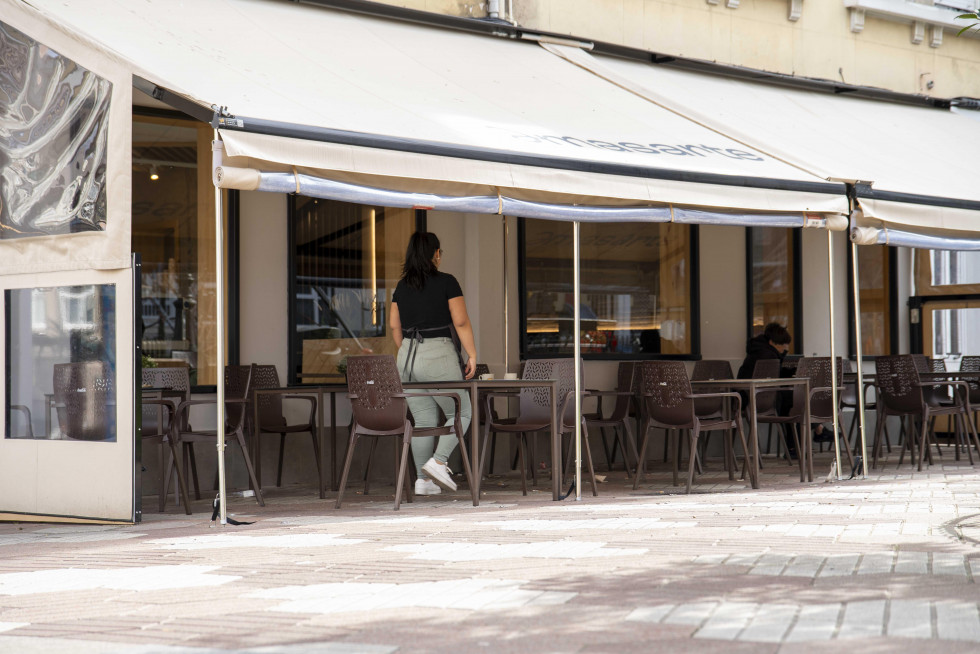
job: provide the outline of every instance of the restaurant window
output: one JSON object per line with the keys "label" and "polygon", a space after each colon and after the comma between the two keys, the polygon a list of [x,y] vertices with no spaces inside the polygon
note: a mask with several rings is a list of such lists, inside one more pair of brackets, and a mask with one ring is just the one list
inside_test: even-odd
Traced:
{"label": "restaurant window", "polygon": [[0,21],[0,183],[0,240],[106,230],[106,176],[109,112],[111,83],[7,24]]}
{"label": "restaurant window", "polygon": [[[867,356],[892,355],[896,337],[896,319],[894,308],[897,302],[895,284],[896,271],[895,267],[894,250],[887,246],[859,246],[857,250],[858,256],[860,312],[860,325],[862,337],[862,355]],[[849,340],[851,352],[856,353],[853,330],[849,330]],[[848,254],[849,280],[853,275],[852,254],[849,249]],[[848,294],[849,310],[852,317],[854,311],[852,294]]]}
{"label": "restaurant window", "polygon": [[[693,258],[696,227],[655,223],[582,223],[580,232],[581,328],[581,353],[594,356],[695,355],[695,343],[692,290],[695,286]],[[563,222],[525,219],[521,221],[522,337],[523,357],[573,354],[573,226]]]}
{"label": "restaurant window", "polygon": [[916,249],[914,259],[915,295],[973,295],[980,294],[980,251],[951,251]]}
{"label": "restaurant window", "polygon": [[399,279],[409,238],[416,228],[415,210],[361,205],[291,195],[290,214],[290,306],[289,365],[291,380],[316,383],[342,377],[348,356],[367,353],[395,353],[396,349],[387,325],[391,297]]}
{"label": "restaurant window", "polygon": [[132,249],[142,257],[141,311],[143,352],[160,366],[188,365],[193,386],[216,385],[216,319],[214,219],[214,191],[210,176],[210,142],[213,134],[208,126],[189,121],[151,116],[134,116],[132,156],[133,203],[132,214]]}
{"label": "restaurant window", "polygon": [[749,336],[753,337],[762,333],[766,324],[776,322],[787,327],[792,337],[790,351],[801,352],[802,328],[801,305],[798,299],[800,284],[800,238],[798,230],[775,228],[747,228],[747,264],[748,268]]}
{"label": "restaurant window", "polygon": [[4,306],[7,324],[6,379],[6,438],[112,442],[116,440],[116,321],[114,285],[84,285],[4,290]]}

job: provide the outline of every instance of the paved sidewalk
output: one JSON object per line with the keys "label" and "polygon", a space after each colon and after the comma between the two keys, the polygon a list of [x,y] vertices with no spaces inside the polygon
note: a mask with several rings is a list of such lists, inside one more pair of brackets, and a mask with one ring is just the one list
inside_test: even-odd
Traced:
{"label": "paved sidewalk", "polygon": [[[516,478],[492,478],[480,508],[471,507],[466,492],[420,499],[392,512],[389,486],[367,498],[349,491],[350,502],[339,512],[307,488],[267,489],[267,508],[236,498],[230,508],[236,519],[257,521],[249,526],[210,528],[207,502],[196,503],[194,515],[150,513],[134,527],[0,524],[0,652],[316,652],[331,653],[450,652],[672,652],[980,652],[980,469],[947,457],[921,474],[892,463],[868,480],[802,484],[785,463],[767,459],[761,491],[727,479],[715,461],[690,496],[674,494],[668,473],[654,473],[634,493],[620,472],[610,473],[599,498],[553,502],[544,485],[524,499]],[[827,471],[830,458],[818,454],[818,469]]]}

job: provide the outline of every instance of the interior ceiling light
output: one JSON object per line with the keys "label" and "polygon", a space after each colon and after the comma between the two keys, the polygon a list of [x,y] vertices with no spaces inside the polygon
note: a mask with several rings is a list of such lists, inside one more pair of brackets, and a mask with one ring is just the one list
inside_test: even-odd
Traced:
{"label": "interior ceiling light", "polygon": [[157,169],[155,165],[151,165],[150,169],[150,173],[149,177],[151,181],[156,181],[159,179],[159,175],[157,171]]}

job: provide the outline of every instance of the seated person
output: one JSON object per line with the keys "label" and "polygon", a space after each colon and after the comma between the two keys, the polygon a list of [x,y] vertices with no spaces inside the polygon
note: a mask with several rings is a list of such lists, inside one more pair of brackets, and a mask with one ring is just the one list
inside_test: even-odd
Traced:
{"label": "seated person", "polygon": [[[788,350],[788,346],[792,339],[787,329],[778,323],[773,322],[766,325],[763,333],[749,339],[746,348],[746,357],[738,371],[737,378],[742,379],[747,379],[751,378],[757,361],[764,359],[777,359],[782,362]],[[787,377],[792,376],[793,372],[790,368],[782,367],[780,377]]]}
{"label": "seated person", "polygon": [[[763,333],[748,340],[746,348],[746,357],[738,372],[737,377],[741,379],[751,378],[757,361],[764,359],[778,359],[781,363],[785,357],[792,338],[787,329],[778,323],[772,322],[765,326]],[[792,406],[792,391],[780,391],[777,395],[775,404],[778,415],[788,415],[789,411]],[[832,429],[825,429],[821,423],[813,428],[814,442],[830,442]],[[792,458],[796,458],[795,444],[784,434],[787,450]],[[792,368],[781,366],[780,377],[791,377],[795,372]]]}

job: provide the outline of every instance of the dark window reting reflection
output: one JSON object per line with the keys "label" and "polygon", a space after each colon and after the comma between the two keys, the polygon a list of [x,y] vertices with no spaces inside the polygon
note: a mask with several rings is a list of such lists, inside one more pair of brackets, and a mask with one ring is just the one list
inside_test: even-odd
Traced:
{"label": "dark window reting reflection", "polygon": [[[691,315],[691,232],[689,226],[664,224],[584,223],[580,232],[581,270],[581,348],[583,354],[692,354]],[[573,227],[568,223],[526,219],[524,223],[524,272],[526,355],[572,354],[573,350]]]}

